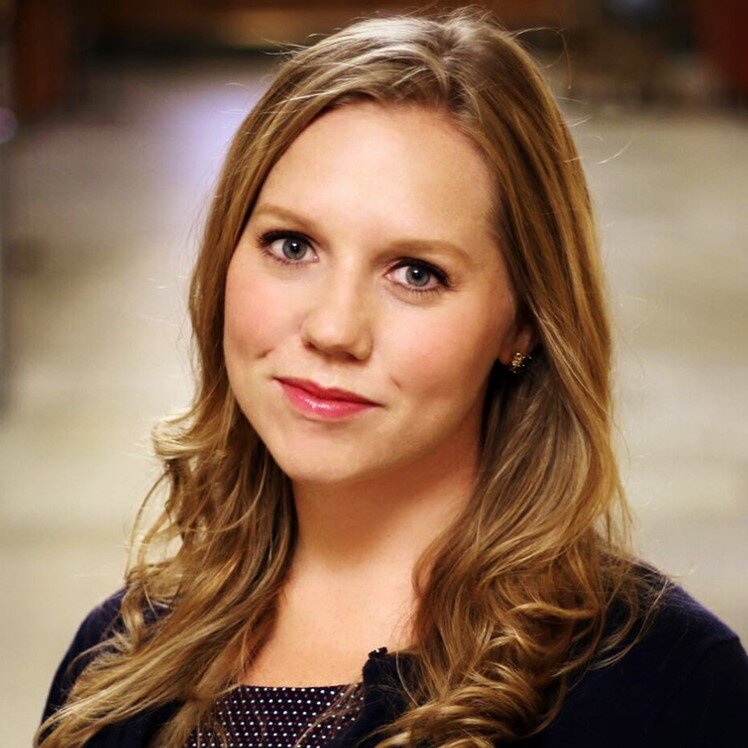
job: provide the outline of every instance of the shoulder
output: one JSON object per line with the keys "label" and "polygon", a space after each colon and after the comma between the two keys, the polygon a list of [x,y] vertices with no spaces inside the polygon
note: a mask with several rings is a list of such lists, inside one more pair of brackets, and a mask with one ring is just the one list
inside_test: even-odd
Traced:
{"label": "shoulder", "polygon": [[584,735],[589,746],[603,740],[609,745],[631,745],[728,746],[737,745],[734,735],[748,736],[748,658],[736,633],[677,584],[670,582],[666,586],[648,625],[625,655],[612,664],[591,669],[571,687],[558,717],[548,730],[549,739],[543,745],[561,745],[565,736]]}
{"label": "shoulder", "polygon": [[120,611],[126,588],[121,588],[92,609],[81,622],[53,677],[44,709],[42,720],[46,719],[64,704],[68,693],[79,676],[91,660],[91,656],[86,656],[89,650],[110,637],[121,623]]}
{"label": "shoulder", "polygon": [[660,577],[663,588],[648,624],[627,657],[620,661],[629,667],[651,661],[653,655],[657,655],[653,673],[666,673],[671,678],[678,669],[688,670],[696,660],[718,645],[727,642],[739,642],[737,634],[726,624],[675,582]]}
{"label": "shoulder", "polygon": [[122,601],[125,593],[125,587],[118,590],[94,607],[85,617],[79,626],[71,646],[77,650],[84,651],[107,638],[116,626],[119,620]]}
{"label": "shoulder", "polygon": [[[82,621],[52,680],[42,717],[42,722],[54,714],[66,701],[72,687],[87,665],[94,659],[101,648],[91,649],[110,639],[114,633],[124,629],[122,605],[127,589],[121,588],[93,608]],[[122,723],[108,726],[90,742],[91,746],[137,746],[145,745],[159,727],[173,715],[177,702],[171,702],[157,707],[145,709]],[[146,624],[161,618],[172,609],[168,604],[146,604],[141,611]]]}
{"label": "shoulder", "polygon": [[646,734],[650,745],[661,745],[671,742],[684,746],[736,746],[748,743],[748,656],[737,634],[713,613],[707,609],[678,585],[673,584],[669,588],[655,616],[650,630],[632,650],[632,663],[641,672],[646,665],[648,677],[645,681],[650,702],[646,712],[651,716]]}

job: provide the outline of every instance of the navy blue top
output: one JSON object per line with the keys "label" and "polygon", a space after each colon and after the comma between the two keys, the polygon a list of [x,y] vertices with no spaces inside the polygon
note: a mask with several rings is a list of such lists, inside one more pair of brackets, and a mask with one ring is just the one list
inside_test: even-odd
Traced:
{"label": "navy blue top", "polygon": [[[632,748],[674,746],[681,748],[745,748],[748,744],[748,657],[736,634],[677,585],[672,585],[645,636],[621,659],[608,667],[588,671],[567,694],[556,720],[539,735],[513,743],[524,748],[600,748]],[[396,662],[399,657],[407,668],[408,656],[379,649],[371,652],[362,670],[363,702],[356,719],[329,744],[337,748],[353,748],[355,744],[371,748],[378,740],[365,738],[376,727],[390,723],[406,706],[401,690],[397,688]],[[67,693],[86,661],[67,671],[74,657],[102,639],[117,617],[123,593],[122,589],[92,611],[82,623],[51,684],[43,719],[53,713],[64,701]],[[90,748],[133,748],[145,746],[180,704],[171,703],[143,712],[119,724],[105,727],[87,744]]]}
{"label": "navy blue top", "polygon": [[[261,745],[277,748],[292,748],[303,734],[305,748],[324,748],[357,717],[363,698],[361,683],[351,695],[346,694],[347,684],[335,686],[289,687],[262,686],[241,684],[216,702],[212,715],[222,727],[230,748],[252,748]],[[224,744],[213,729],[194,729],[183,748],[221,748]],[[324,718],[317,721],[332,705],[339,706],[347,707],[338,719]]]}

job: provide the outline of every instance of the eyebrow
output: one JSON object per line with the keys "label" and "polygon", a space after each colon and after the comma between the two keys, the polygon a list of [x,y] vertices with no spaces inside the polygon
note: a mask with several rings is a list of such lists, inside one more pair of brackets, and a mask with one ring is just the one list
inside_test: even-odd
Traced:
{"label": "eyebrow", "polygon": [[[389,249],[399,251],[412,250],[429,251],[451,256],[456,255],[470,265],[474,265],[474,258],[463,248],[449,241],[439,240],[402,238],[394,240],[388,245]],[[251,218],[264,215],[271,215],[281,219],[307,226],[312,233],[317,233],[319,229],[313,220],[284,207],[268,203],[262,203],[252,211]]]}

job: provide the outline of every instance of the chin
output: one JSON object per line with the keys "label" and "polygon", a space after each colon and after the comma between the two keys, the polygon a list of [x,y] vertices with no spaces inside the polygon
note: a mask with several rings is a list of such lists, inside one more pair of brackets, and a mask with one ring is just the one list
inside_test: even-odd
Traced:
{"label": "chin", "polygon": [[299,457],[290,460],[287,455],[272,455],[283,472],[295,483],[313,485],[338,485],[358,482],[374,475],[378,472],[370,466],[356,465],[345,459],[343,455],[338,455],[336,459],[325,459],[316,454],[307,458]]}

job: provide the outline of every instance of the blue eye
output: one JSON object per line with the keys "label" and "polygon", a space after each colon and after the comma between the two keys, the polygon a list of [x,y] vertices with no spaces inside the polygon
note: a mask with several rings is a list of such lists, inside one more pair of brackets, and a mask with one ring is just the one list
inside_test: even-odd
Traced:
{"label": "blue eye", "polygon": [[405,274],[405,278],[412,286],[427,286],[430,278],[431,278],[431,273],[426,268],[420,267],[417,265],[410,265]]}
{"label": "blue eye", "polygon": [[284,239],[281,245],[281,252],[290,260],[300,260],[305,255],[308,248],[308,245],[296,238],[289,237],[288,239]]}
{"label": "blue eye", "polygon": [[[272,257],[282,262],[289,263],[294,263],[302,258],[306,254],[306,250],[310,245],[309,241],[302,236],[290,233],[274,232],[270,232],[260,237],[260,245],[263,250]],[[281,256],[269,251],[270,246],[281,240],[283,240],[280,246]]]}
{"label": "blue eye", "polygon": [[[402,284],[406,289],[420,295],[440,292],[449,285],[445,273],[437,268],[427,263],[413,259],[405,258],[399,262],[395,269],[407,268],[405,275],[406,283]],[[437,286],[427,287],[430,278],[435,278],[437,282]]]}

